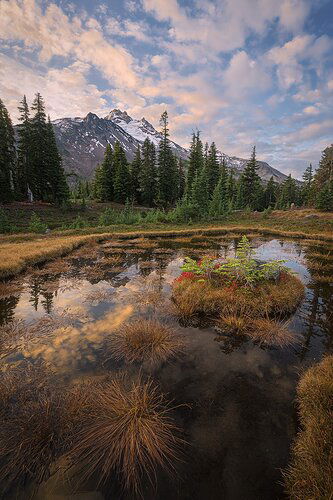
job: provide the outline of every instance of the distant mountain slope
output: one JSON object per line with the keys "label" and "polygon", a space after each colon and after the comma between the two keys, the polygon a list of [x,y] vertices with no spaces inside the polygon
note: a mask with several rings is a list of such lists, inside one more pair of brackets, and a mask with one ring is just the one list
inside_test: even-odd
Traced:
{"label": "distant mountain slope", "polygon": [[[64,165],[66,172],[72,172],[83,178],[91,178],[98,163],[102,162],[107,142],[114,146],[116,140],[120,142],[124,149],[129,162],[133,160],[138,144],[142,144],[144,140],[148,137],[157,147],[162,136],[145,118],[138,120],[131,118],[125,110],[113,109],[105,118],[99,118],[95,113],[89,113],[85,118],[68,118],[58,119],[52,122],[59,148],[63,158]],[[258,173],[264,181],[268,181],[271,176],[279,183],[283,182],[287,176],[272,167],[267,162],[258,161],[259,168]],[[224,153],[220,153],[221,158],[224,157],[229,168],[234,169],[237,178],[243,170],[248,160],[229,156]],[[188,151],[171,140],[172,149],[177,156],[187,159]]]}

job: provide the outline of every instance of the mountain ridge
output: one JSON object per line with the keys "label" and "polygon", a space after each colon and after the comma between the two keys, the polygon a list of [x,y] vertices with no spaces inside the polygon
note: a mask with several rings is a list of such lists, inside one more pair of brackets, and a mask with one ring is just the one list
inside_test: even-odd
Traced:
{"label": "mountain ridge", "polygon": [[[52,121],[59,150],[62,156],[65,171],[82,178],[92,178],[96,166],[102,161],[107,142],[114,146],[115,142],[119,141],[125,151],[128,160],[132,161],[138,146],[148,137],[157,147],[162,137],[161,133],[156,130],[150,122],[143,117],[139,120],[131,118],[126,111],[115,108],[104,117],[98,117],[95,113],[89,112],[85,117],[61,118]],[[267,163],[258,160],[258,173],[264,181],[268,181],[271,176],[279,183],[283,182],[287,176]],[[219,152],[220,158],[224,158],[228,167],[234,170],[236,177],[241,174],[248,160],[234,156],[230,156],[223,152]],[[184,148],[171,140],[171,147],[176,155],[184,159],[188,158],[188,151]]]}

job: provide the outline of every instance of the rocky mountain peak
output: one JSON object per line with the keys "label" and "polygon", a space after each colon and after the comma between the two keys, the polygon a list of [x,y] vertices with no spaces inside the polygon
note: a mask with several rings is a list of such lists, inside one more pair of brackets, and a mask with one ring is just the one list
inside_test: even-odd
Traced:
{"label": "rocky mountain peak", "polygon": [[113,121],[116,123],[119,121],[124,121],[122,122],[128,123],[132,121],[132,119],[128,114],[126,111],[123,111],[119,109],[115,108],[116,109],[111,110],[107,116],[106,115],[105,119]]}

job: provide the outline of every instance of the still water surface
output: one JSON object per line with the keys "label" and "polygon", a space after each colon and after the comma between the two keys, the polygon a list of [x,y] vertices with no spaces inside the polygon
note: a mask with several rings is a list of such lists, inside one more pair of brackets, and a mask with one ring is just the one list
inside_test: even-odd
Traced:
{"label": "still water surface", "polygon": [[[308,271],[309,253],[333,253],[331,246],[315,247],[289,240],[255,238],[251,242],[258,260],[286,259],[286,265],[299,275],[306,286],[305,300],[290,321],[290,327],[298,341],[285,348],[261,347],[251,341],[224,337],[210,324],[186,325],[179,323],[174,313],[170,299],[172,283],[179,273],[185,255],[198,258],[205,254],[220,256],[234,255],[238,240],[212,238],[202,243],[180,242],[169,240],[152,240],[107,243],[88,251],[83,248],[60,262],[58,269],[49,265],[25,274],[17,281],[18,289],[13,295],[0,299],[0,322],[23,320],[28,324],[42,320],[39,331],[2,354],[2,369],[9,369],[25,359],[46,362],[60,379],[66,383],[120,369],[133,373],[139,369],[156,380],[165,394],[177,404],[185,404],[176,411],[175,416],[189,445],[179,471],[179,477],[171,480],[163,476],[159,477],[157,490],[146,489],[143,497],[149,499],[198,499],[263,500],[284,498],[281,471],[288,462],[291,443],[298,425],[294,399],[297,381],[302,370],[333,349],[333,283],[322,283],[312,277],[316,275],[329,275],[328,271]],[[104,337],[124,322],[138,316],[157,317],[173,325],[185,341],[185,352],[178,360],[156,366],[127,367],[112,362],[104,352]],[[60,484],[54,487],[59,499],[66,499],[66,487]],[[120,498],[118,493],[98,491],[98,498]],[[87,498],[97,498],[92,490]],[[39,498],[47,496],[44,489]],[[113,263],[104,259],[115,258]]]}

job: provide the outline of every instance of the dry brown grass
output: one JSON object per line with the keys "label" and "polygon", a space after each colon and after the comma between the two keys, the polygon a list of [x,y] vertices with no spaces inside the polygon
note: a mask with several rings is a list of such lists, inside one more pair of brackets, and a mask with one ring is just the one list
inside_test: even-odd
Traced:
{"label": "dry brown grass", "polygon": [[83,300],[84,302],[88,302],[92,304],[98,303],[104,301],[109,301],[114,293],[114,291],[109,289],[105,290],[101,290],[97,289],[99,290],[93,290],[86,295]]}
{"label": "dry brown grass", "polygon": [[99,484],[103,484],[115,474],[119,476],[125,489],[139,493],[142,478],[147,476],[152,484],[156,481],[156,468],[162,468],[173,472],[177,456],[177,451],[182,441],[177,436],[179,431],[171,419],[171,408],[151,381],[145,382],[139,380],[130,382],[124,378],[118,378],[111,381],[105,381],[93,387],[90,411],[84,420],[82,430],[76,435],[76,442],[69,454],[70,459],[76,469],[80,469],[84,480],[90,477],[98,477]]}
{"label": "dry brown grass", "polygon": [[326,283],[328,284],[333,283],[333,276],[331,275],[324,276],[326,275],[313,274],[312,277],[313,280],[319,283]]}
{"label": "dry brown grass", "polygon": [[169,248],[164,248],[160,247],[162,248],[157,248],[153,250],[153,253],[156,254],[170,254],[174,253],[174,250]]}
{"label": "dry brown grass", "polygon": [[117,360],[123,360],[128,363],[148,361],[153,364],[162,362],[175,357],[182,351],[183,343],[180,338],[171,327],[155,319],[138,319],[121,326],[119,330],[111,334],[107,341],[107,352],[110,357]]}
{"label": "dry brown grass", "polygon": [[222,330],[229,333],[242,334],[247,330],[249,321],[244,316],[240,316],[233,314],[224,314],[218,319],[217,324]]}
{"label": "dry brown grass", "polygon": [[100,261],[99,260],[99,265],[104,266],[111,266],[118,265],[118,266],[126,261],[125,257],[120,255],[114,255],[105,257]]}
{"label": "dry brown grass", "polygon": [[283,323],[266,318],[260,318],[251,320],[250,327],[246,333],[253,340],[261,345],[269,345],[281,347],[288,345],[295,342],[296,338],[293,334],[288,328],[288,323]]}
{"label": "dry brown grass", "polygon": [[293,445],[291,462],[285,473],[285,483],[288,495],[294,500],[314,500],[318,499],[331,500],[333,493],[333,365],[333,355],[326,357],[318,364],[307,370],[300,380],[297,390],[297,397],[301,428]]}
{"label": "dry brown grass", "polygon": [[21,488],[27,485],[31,485],[34,491],[42,481],[48,479],[52,465],[67,449],[76,427],[77,419],[82,403],[79,399],[50,386],[50,375],[41,367],[35,367],[30,365],[0,375],[1,398],[0,427],[0,481],[2,494],[9,492],[14,495]]}
{"label": "dry brown grass", "polygon": [[327,253],[311,252],[313,253],[308,253],[307,256],[308,259],[315,259],[327,261],[333,261],[333,253]]}

